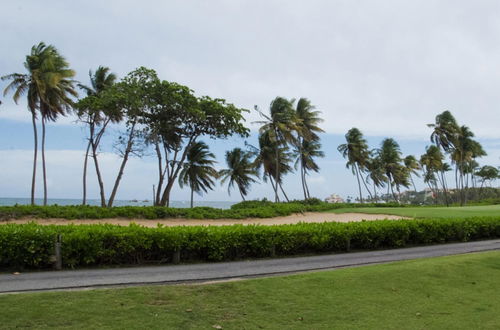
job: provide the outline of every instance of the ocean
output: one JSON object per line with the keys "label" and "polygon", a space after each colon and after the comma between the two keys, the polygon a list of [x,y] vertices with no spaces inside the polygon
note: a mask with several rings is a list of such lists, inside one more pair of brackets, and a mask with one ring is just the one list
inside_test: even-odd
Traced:
{"label": "ocean", "polygon": [[[216,208],[226,209],[238,202],[220,201],[198,201],[194,200],[194,206],[206,206]],[[114,206],[151,206],[152,202],[149,200],[114,200]],[[21,205],[29,205],[31,200],[28,198],[0,198],[0,206],[10,206],[18,204]],[[81,205],[82,199],[54,199],[48,198],[48,205]],[[186,208],[190,207],[190,201],[171,201],[169,206],[177,208]],[[100,206],[100,199],[88,199],[86,204],[91,205]],[[44,199],[37,198],[35,201],[37,205],[42,205]]]}

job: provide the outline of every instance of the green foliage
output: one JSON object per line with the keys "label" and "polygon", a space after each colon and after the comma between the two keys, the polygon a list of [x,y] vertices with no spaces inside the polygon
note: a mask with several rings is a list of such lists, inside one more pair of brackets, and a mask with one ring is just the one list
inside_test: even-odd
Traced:
{"label": "green foliage", "polygon": [[191,226],[145,228],[133,224],[128,227],[122,227],[113,225],[45,226],[32,223],[23,225],[9,224],[0,227],[0,268],[46,268],[50,266],[55,237],[60,234],[63,240],[62,249],[64,267],[71,267],[155,263],[170,262],[174,251],[181,251],[181,258],[185,261],[216,261],[267,257],[274,253],[279,256],[286,256],[307,253],[342,252],[350,249],[365,250],[402,247],[410,245],[428,244],[496,238],[500,236],[500,216],[457,219],[432,219],[392,221],[388,220],[345,223],[303,223],[292,225],[270,226],[251,225],[215,226]]}

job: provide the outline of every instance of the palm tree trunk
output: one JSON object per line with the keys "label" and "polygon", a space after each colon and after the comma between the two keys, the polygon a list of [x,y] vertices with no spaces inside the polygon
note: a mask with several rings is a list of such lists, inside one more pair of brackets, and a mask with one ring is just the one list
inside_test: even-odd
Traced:
{"label": "palm tree trunk", "polygon": [[308,198],[306,189],[305,180],[304,166],[302,156],[300,156],[301,158],[301,163],[300,161],[301,167],[301,181],[304,195],[304,199],[306,199]]}
{"label": "palm tree trunk", "polygon": [[46,131],[45,122],[45,118],[42,117],[42,146],[41,144],[42,152],[42,160],[43,180],[43,191],[44,189],[43,205],[46,206],[47,204],[47,182],[46,171],[45,150],[45,141]]}
{"label": "palm tree trunk", "polygon": [[362,193],[361,189],[361,185],[359,177],[359,171],[357,165],[358,164],[354,164],[354,167],[356,174],[358,185],[360,197],[360,203],[363,203]]}
{"label": "palm tree trunk", "polygon": [[415,192],[417,193],[417,190],[412,176],[411,173],[409,174],[410,178],[411,181]]}
{"label": "palm tree trunk", "polygon": [[194,191],[193,187],[192,186],[191,188],[191,192],[190,201],[190,207],[193,208]]}
{"label": "palm tree trunk", "polygon": [[281,183],[279,183],[279,186],[287,202],[289,202],[289,199],[286,194],[283,188]]}
{"label": "palm tree trunk", "polygon": [[275,184],[271,175],[269,175],[269,179],[271,183],[273,189],[275,193],[275,202],[279,202],[279,197],[277,193],[277,188],[278,190],[277,184]]}
{"label": "palm tree trunk", "polygon": [[88,158],[89,154],[91,145],[90,140],[89,140],[86,151],[84,160],[83,175],[83,179],[82,177],[83,183],[83,188],[82,205],[86,205],[86,199],[87,189],[86,180],[87,176]]}
{"label": "palm tree trunk", "polygon": [[275,172],[275,180],[276,184],[275,195],[275,201],[276,203],[279,199],[278,194],[278,186],[280,174],[279,167],[280,169],[279,154],[279,148],[277,140],[276,143],[276,147],[275,154],[276,162],[275,167],[276,165]]}
{"label": "palm tree trunk", "polygon": [[35,194],[36,174],[37,161],[38,141],[35,112],[32,112],[32,120],[34,136],[34,149],[33,170],[32,178],[31,191],[31,205],[35,205]]}
{"label": "palm tree trunk", "polygon": [[445,201],[447,207],[449,206],[449,202],[448,197],[446,183],[444,175],[444,171],[440,171],[443,189]]}
{"label": "palm tree trunk", "polygon": [[311,198],[310,193],[307,182],[306,178],[306,174],[304,171],[304,183],[307,195],[308,200],[309,199]]}
{"label": "palm tree trunk", "polygon": [[373,199],[373,195],[371,193],[370,189],[369,189],[365,180],[360,180],[362,181],[364,186],[368,193],[370,197],[370,199]]}

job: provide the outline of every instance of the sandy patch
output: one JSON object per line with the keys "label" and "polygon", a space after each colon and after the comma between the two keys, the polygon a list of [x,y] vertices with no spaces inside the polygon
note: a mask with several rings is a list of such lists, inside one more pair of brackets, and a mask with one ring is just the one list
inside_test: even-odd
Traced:
{"label": "sandy patch", "polygon": [[41,219],[25,218],[8,220],[0,222],[0,224],[14,223],[21,224],[31,222],[36,222],[43,225],[57,225],[80,224],[113,224],[127,226],[132,223],[147,227],[156,227],[159,223],[165,226],[207,226],[209,225],[218,226],[238,224],[248,225],[253,224],[267,225],[294,224],[301,222],[313,223],[332,222],[358,222],[364,220],[371,221],[385,219],[394,220],[405,219],[405,217],[392,215],[374,214],[350,213],[345,213],[341,214],[331,213],[309,212],[310,213],[294,214],[289,216],[261,219],[257,218],[239,219],[224,219],[208,220],[186,219],[159,219],[155,220],[115,218],[107,219],[88,219],[72,220],[52,218],[48,219]]}

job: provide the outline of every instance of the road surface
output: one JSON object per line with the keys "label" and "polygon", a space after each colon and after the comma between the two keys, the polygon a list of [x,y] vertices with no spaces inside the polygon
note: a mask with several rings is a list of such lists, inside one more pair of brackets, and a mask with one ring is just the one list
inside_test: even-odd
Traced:
{"label": "road surface", "polygon": [[82,270],[48,271],[16,274],[0,274],[0,293],[7,293],[104,287],[202,282],[229,280],[242,278],[272,276],[276,275],[376,264],[404,260],[495,250],[500,250],[500,240],[468,242],[396,249],[314,256],[229,262],[158,266]]}

